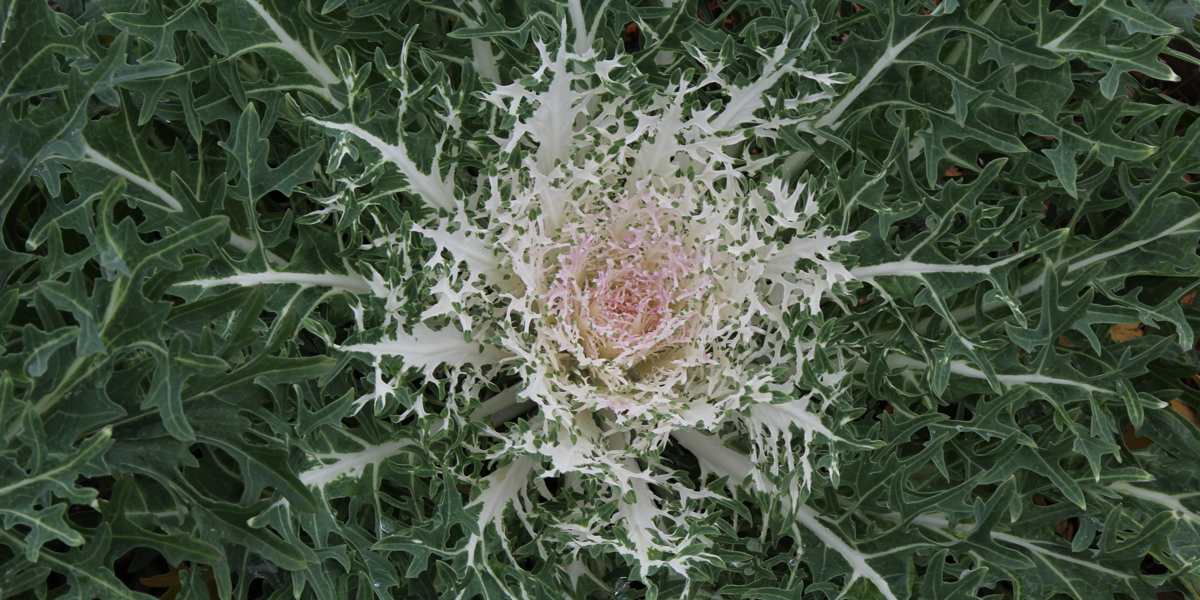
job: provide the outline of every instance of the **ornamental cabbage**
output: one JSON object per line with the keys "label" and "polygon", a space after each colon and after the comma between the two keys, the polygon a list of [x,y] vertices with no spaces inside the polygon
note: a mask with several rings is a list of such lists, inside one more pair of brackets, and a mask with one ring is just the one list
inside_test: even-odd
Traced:
{"label": "ornamental cabbage", "polygon": [[[814,183],[790,184],[769,172],[778,159],[757,155],[755,136],[768,139],[780,128],[810,123],[844,76],[810,71],[803,62],[815,23],[758,52],[763,75],[752,84],[737,84],[721,78],[722,65],[698,53],[694,58],[707,74],[698,83],[681,76],[663,90],[645,84],[628,56],[603,60],[586,40],[571,37],[588,24],[562,22],[557,48],[537,41],[540,66],[535,73],[482,94],[506,126],[488,134],[495,147],[469,196],[427,202],[448,207],[411,229],[436,248],[425,265],[434,298],[410,334],[401,325],[384,341],[342,345],[342,351],[400,357],[403,366],[422,365],[427,374],[450,367],[466,389],[477,389],[512,372],[520,377],[489,402],[488,413],[525,401],[538,409],[527,430],[491,431],[497,444],[489,455],[500,462],[550,458],[536,477],[565,476],[596,488],[592,502],[616,502],[615,519],[581,521],[576,514],[551,514],[576,549],[596,545],[629,555],[644,578],[651,568],[666,565],[687,576],[687,564],[705,558],[682,551],[692,542],[684,515],[700,515],[660,499],[646,484],[671,485],[670,471],[657,463],[659,454],[675,432],[743,432],[765,464],[787,450],[794,425],[807,442],[838,440],[819,415],[841,391],[843,373],[815,368],[817,353],[828,363],[845,360],[813,343],[813,325],[794,327],[820,313],[822,301],[835,301],[852,276],[836,255],[840,244],[861,238],[859,233],[836,234],[819,213]],[[358,400],[383,406],[397,384],[377,366],[375,392]],[[815,468],[810,461],[786,459],[797,475],[791,487],[809,489]],[[769,92],[785,86],[807,91],[803,97],[771,108]],[[389,253],[404,254],[403,242],[393,237],[379,242]],[[401,282],[379,281],[377,294],[394,295]],[[802,393],[801,380],[821,378],[822,389]],[[698,102],[701,87],[724,101]],[[610,524],[623,526],[626,535],[616,536]],[[470,426],[460,419],[446,426]]]}
{"label": "ornamental cabbage", "polygon": [[1197,294],[1200,277],[1200,97],[1181,75],[1198,61],[1195,1],[740,0],[0,0],[0,426],[0,598],[442,599],[1116,599],[1196,595],[1200,587]]}

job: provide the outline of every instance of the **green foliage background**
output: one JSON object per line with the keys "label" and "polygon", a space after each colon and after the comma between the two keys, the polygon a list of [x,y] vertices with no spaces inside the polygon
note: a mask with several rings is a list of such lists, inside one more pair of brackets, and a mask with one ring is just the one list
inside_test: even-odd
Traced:
{"label": "green foliage background", "polygon": [[[438,431],[430,419],[393,419],[419,393],[436,409],[456,400],[415,374],[389,405],[353,411],[370,386],[371,365],[335,349],[394,311],[412,321],[427,301],[420,241],[401,257],[359,247],[384,231],[404,233],[431,213],[374,145],[313,123],[314,118],[361,124],[427,171],[438,168],[466,189],[490,156],[488,131],[504,124],[477,99],[489,87],[471,63],[473,44],[487,44],[501,58],[494,75],[508,84],[537,69],[533,40],[554,40],[567,8],[550,1],[226,0],[0,0],[0,435],[0,598],[143,599],[165,591],[139,581],[180,564],[178,598],[670,598],[685,593],[684,579],[662,570],[639,582],[634,567],[612,552],[590,552],[580,573],[543,516],[589,500],[568,492],[509,507],[504,530],[476,531],[476,481],[496,467],[482,459],[476,430]],[[638,86],[661,87],[695,63],[689,50],[721,57],[727,78],[752,80],[761,68],[752,48],[779,43],[784,29],[817,18],[810,60],[854,77],[812,122],[769,139],[746,135],[778,175],[818,182],[822,212],[870,237],[845,249],[862,282],[848,313],[833,302],[819,318],[823,340],[856,359],[852,401],[826,416],[876,449],[822,451],[822,481],[795,515],[769,495],[703,479],[695,457],[677,445],[663,453],[683,483],[715,492],[698,527],[719,559],[693,573],[687,594],[708,598],[1148,598],[1159,592],[1200,595],[1200,439],[1184,413],[1162,409],[1172,399],[1200,408],[1200,393],[1183,382],[1197,372],[1196,312],[1184,298],[1200,285],[1199,127],[1188,86],[1197,61],[1196,3],[1164,0],[869,2],[584,2],[606,57],[629,53]],[[371,271],[408,282],[399,310],[371,294]],[[486,565],[472,564],[462,550],[469,534],[483,535]],[[1145,323],[1145,335],[1118,343],[1108,335],[1110,325]],[[1132,451],[1121,437],[1128,424],[1156,443]],[[464,124],[449,138],[445,115],[454,112]],[[797,93],[783,84],[769,93],[782,102]]]}

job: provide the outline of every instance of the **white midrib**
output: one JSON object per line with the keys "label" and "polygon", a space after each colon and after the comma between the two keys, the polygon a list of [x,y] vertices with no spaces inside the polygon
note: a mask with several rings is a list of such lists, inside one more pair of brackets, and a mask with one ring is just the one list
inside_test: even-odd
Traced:
{"label": "white midrib", "polygon": [[972,265],[950,264],[943,265],[917,262],[909,260],[904,260],[852,269],[851,273],[855,278],[864,280],[887,275],[897,275],[920,276],[939,273],[972,273],[985,274],[1000,266],[1011,261],[1007,260],[987,265]]}
{"label": "white midrib", "polygon": [[[1050,384],[1074,387],[1095,393],[1115,394],[1115,391],[1072,380],[1050,377],[1038,374],[1008,375],[997,374],[996,377],[999,382],[1007,386],[1041,384]],[[890,354],[887,358],[888,368],[906,367],[917,369],[925,369],[929,367],[926,363],[897,354]],[[956,374],[977,379],[987,380],[986,374],[962,361],[952,361],[950,365],[950,372]]]}
{"label": "white midrib", "polygon": [[20,0],[11,0],[5,17],[5,23],[3,29],[0,29],[0,46],[2,46],[7,38],[7,34],[9,27],[13,23],[12,15],[19,1]]}
{"label": "white midrib", "polygon": [[[815,122],[815,128],[827,127],[831,126],[835,128],[839,124],[838,120],[854,100],[866,91],[876,78],[895,63],[900,54],[904,50],[918,39],[928,25],[928,22],[901,40],[895,45],[889,48],[862,78],[858,80],[850,91],[836,102],[829,112]],[[782,169],[785,174],[793,173],[803,166],[811,155],[807,152],[798,152],[787,158]],[[817,134],[814,141],[818,144],[824,143],[825,139]],[[931,16],[942,10],[943,4],[939,4],[934,10]]]}
{"label": "white midrib", "polygon": [[481,530],[501,513],[511,500],[516,498],[522,486],[528,483],[530,474],[534,466],[533,460],[527,455],[522,455],[511,463],[497,470],[494,476],[493,485],[489,487],[468,506],[483,505],[477,520]]}
{"label": "white midrib", "polygon": [[[89,146],[85,146],[84,160],[93,163],[127,179],[163,201],[172,212],[178,212],[183,209],[182,204],[172,195],[155,182],[144,178],[126,169]],[[247,253],[253,251],[257,246],[257,242],[231,231],[229,244]],[[265,252],[266,258],[278,266],[285,266],[288,262],[269,250]]]}
{"label": "white midrib", "polygon": [[827,546],[836,552],[851,565],[854,572],[852,579],[862,577],[871,581],[887,600],[898,600],[883,577],[866,562],[867,556],[855,549],[818,521],[816,513],[811,507],[801,504],[796,512],[796,519],[806,528],[813,533]]}
{"label": "white midrib", "polygon": [[356,274],[344,275],[332,273],[294,273],[269,270],[261,273],[248,273],[219,278],[187,281],[174,284],[181,286],[197,286],[207,288],[226,285],[252,286],[262,284],[295,284],[308,287],[315,286],[325,286],[333,289],[365,294],[371,293],[371,288],[363,277]]}
{"label": "white midrib", "polygon": [[[500,82],[499,67],[499,62],[491,46],[491,40],[484,38],[472,38],[470,42],[473,56],[472,64],[476,72],[480,75],[488,78],[495,82]],[[456,14],[466,28],[479,26],[476,22],[465,14],[460,12]],[[476,0],[469,3],[478,14],[483,12],[480,1]]]}
{"label": "white midrib", "polygon": [[310,73],[327,87],[340,82],[336,76],[323,61],[309,53],[300,43],[289,35],[260,3],[259,0],[243,0],[260,16],[278,39],[279,43],[263,44],[276,47],[290,54],[307,69]]}
{"label": "white midrib", "polygon": [[[78,472],[79,463],[74,460],[68,460],[67,462],[49,470],[0,488],[0,497],[21,488],[44,481],[52,481],[61,474]],[[76,456],[82,453],[88,453],[112,437],[112,426],[106,426],[86,443],[87,448],[81,447],[76,452]]]}
{"label": "white midrib", "polygon": [[332,463],[323,465],[301,472],[298,477],[304,485],[322,487],[344,475],[353,475],[362,471],[368,465],[376,465],[395,455],[404,447],[413,444],[413,440],[404,439],[375,446],[370,446],[360,452],[348,454],[313,454],[314,458],[321,459],[337,459]]}
{"label": "white midrib", "polygon": [[[1163,238],[1178,234],[1185,227],[1200,220],[1200,214],[1196,214],[1152,237],[1135,241],[1114,250],[1104,252],[1080,261],[1071,263],[1066,272],[1071,273],[1125,252],[1135,249]],[[1023,296],[1039,288],[1044,284],[1045,277],[1044,273],[1024,286],[1017,292],[1017,296]],[[1070,261],[1070,257],[1064,260]]]}
{"label": "white midrib", "polygon": [[[1184,228],[1200,220],[1200,214],[1190,217],[1152,237],[1129,243],[1117,249],[1101,253],[1077,262],[1070,263],[1067,269],[1067,274],[1075,272],[1088,266],[1153,242],[1163,238],[1181,233],[1193,233],[1194,231],[1184,231]],[[1044,272],[1016,291],[1015,297],[1023,297],[1041,288],[1045,282],[1045,276]],[[974,314],[975,310],[973,305],[951,311],[951,315],[957,323]],[[982,311],[987,312],[1006,305],[1002,302],[992,302],[982,305]],[[1072,256],[1060,260],[1070,261],[1084,252],[1080,252]],[[1064,279],[1063,284],[1070,285],[1074,280]],[[924,321],[916,325],[919,329],[928,323]]]}
{"label": "white midrib", "polygon": [[[761,491],[779,492],[774,485],[755,468],[748,457],[724,446],[716,436],[696,431],[677,430],[670,434],[682,445],[690,451],[717,476],[727,476],[730,487],[741,484],[750,476]],[[815,535],[828,547],[838,553],[852,568],[851,582],[862,577],[873,583],[887,600],[898,600],[883,577],[867,561],[868,557],[843,540],[835,533],[819,521],[818,516],[814,509],[802,503],[796,508],[795,519]],[[789,494],[780,492],[781,503],[786,506],[792,504]]]}
{"label": "white midrib", "polygon": [[1057,52],[1064,41],[1089,17],[1098,10],[1102,8],[1105,3],[1104,0],[1093,4],[1089,10],[1080,15],[1064,33],[1042,46],[1044,49]]}
{"label": "white midrib", "polygon": [[[361,451],[350,453],[318,453],[309,455],[316,459],[332,461],[301,472],[298,477],[304,485],[323,487],[345,475],[352,475],[360,472],[368,465],[377,465],[390,458],[399,454],[402,449],[415,443],[412,439],[402,439],[378,445],[365,445]],[[507,390],[484,402],[482,407],[473,412],[469,418],[479,421],[489,415],[498,413],[515,403],[517,396],[515,388],[511,388],[511,392]],[[431,435],[441,430],[445,425],[445,420],[438,419],[429,427]]]}
{"label": "white midrib", "polygon": [[1174,496],[1160,492],[1139,488],[1123,482],[1118,482],[1109,486],[1110,490],[1166,506],[1180,514],[1185,519],[1200,525],[1200,515],[1188,509],[1179,501],[1179,497],[1193,496],[1197,494],[1187,494],[1179,496]]}
{"label": "white midrib", "polygon": [[829,112],[815,122],[816,127],[837,126],[837,121],[853,101],[863,93],[883,71],[892,66],[901,53],[921,35],[928,23],[915,31],[887,50],[865,75],[857,81],[853,88],[832,107]]}
{"label": "white midrib", "polygon": [[[436,176],[422,172],[408,154],[406,149],[402,144],[398,145],[389,144],[370,132],[353,124],[331,122],[305,116],[306,120],[327,128],[348,133],[362,140],[382,153],[385,160],[395,165],[407,178],[410,190],[432,205],[452,211],[456,208],[452,186]],[[437,172],[436,162],[433,171]]]}
{"label": "white midrib", "polygon": [[[1002,541],[1051,558],[1074,564],[1126,580],[1133,579],[1133,575],[1114,570],[1092,563],[1046,549],[1029,540],[1009,534],[1000,532],[988,532],[989,536],[998,541]],[[951,529],[950,521],[943,515],[935,513],[922,515],[912,519],[913,523],[922,527],[936,531],[950,538],[955,538],[946,530]],[[959,524],[952,526],[953,530],[967,535],[975,530],[975,525]],[[889,513],[878,516],[886,520],[897,522],[901,520],[900,515],[896,513]]]}
{"label": "white midrib", "polygon": [[156,183],[148,180],[126,169],[89,146],[85,146],[84,160],[93,163],[117,174],[136,184],[164,202],[172,213],[183,210],[182,204],[164,189]]}
{"label": "white midrib", "polygon": [[[259,246],[256,241],[238,234],[231,231],[230,236],[229,244],[248,254]],[[276,254],[268,250],[264,250],[264,254],[267,259],[277,266],[285,267],[288,262]]]}

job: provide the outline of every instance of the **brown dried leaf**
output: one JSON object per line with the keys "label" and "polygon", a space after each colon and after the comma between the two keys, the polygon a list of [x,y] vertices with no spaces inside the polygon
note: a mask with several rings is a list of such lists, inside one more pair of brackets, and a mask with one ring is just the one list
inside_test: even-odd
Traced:
{"label": "brown dried leaf", "polygon": [[[139,580],[142,584],[151,588],[166,588],[165,592],[159,596],[159,600],[174,600],[182,590],[181,573],[189,570],[189,564],[185,561],[175,566],[170,566],[168,572]],[[199,566],[205,570],[204,579],[207,586],[210,598],[218,598],[218,593],[213,568],[203,565]]]}
{"label": "brown dried leaf", "polygon": [[1172,400],[1170,404],[1175,411],[1186,418],[1191,422],[1198,427],[1200,427],[1200,414],[1194,409],[1182,400],[1177,398]]}
{"label": "brown dried leaf", "polygon": [[1125,324],[1115,325],[1110,328],[1110,335],[1112,340],[1118,343],[1145,336],[1141,323],[1134,323],[1132,324]]}
{"label": "brown dried leaf", "polygon": [[1123,433],[1122,438],[1127,448],[1132,451],[1141,450],[1147,448],[1150,444],[1154,443],[1152,439],[1145,437],[1137,436],[1135,428],[1132,424],[1128,424]]}

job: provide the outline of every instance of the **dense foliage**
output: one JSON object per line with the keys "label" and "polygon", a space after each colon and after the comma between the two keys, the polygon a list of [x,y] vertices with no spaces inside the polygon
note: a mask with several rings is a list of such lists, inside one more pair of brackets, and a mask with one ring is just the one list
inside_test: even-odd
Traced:
{"label": "dense foliage", "polygon": [[971,1],[683,0],[0,0],[0,524],[0,598],[120,599],[393,598],[1114,599],[1200,596],[1200,489],[1195,291],[1200,287],[1200,114],[1192,105],[1200,4],[1182,0]]}

